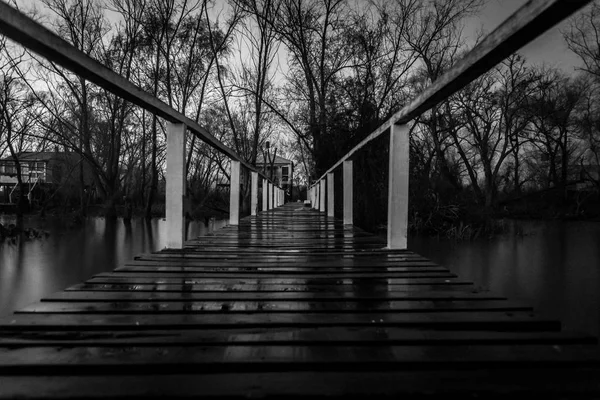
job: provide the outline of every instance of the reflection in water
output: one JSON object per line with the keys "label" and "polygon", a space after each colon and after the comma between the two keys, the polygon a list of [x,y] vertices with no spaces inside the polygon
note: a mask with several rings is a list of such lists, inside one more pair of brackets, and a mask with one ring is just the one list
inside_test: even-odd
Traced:
{"label": "reflection in water", "polygon": [[[47,238],[0,243],[0,316],[4,316],[43,297],[90,278],[92,275],[112,270],[130,260],[137,254],[160,250],[166,246],[166,228],[164,220],[156,219],[149,221],[142,219],[134,219],[127,223],[120,219],[88,218],[83,225],[72,228],[67,222],[58,219],[41,221],[26,221],[25,225],[43,229],[51,233]],[[209,227],[200,222],[189,222],[187,229],[189,239],[209,232]],[[218,229],[225,225],[226,221],[219,220],[208,223]],[[0,223],[5,224],[12,222],[6,216],[0,216]]]}
{"label": "reflection in water", "polygon": [[537,312],[546,317],[559,318],[563,323],[563,329],[599,334],[600,321],[600,223],[577,221],[514,221],[513,230],[521,226],[524,233],[523,237],[512,234],[488,240],[484,239],[471,242],[458,242],[425,237],[409,237],[409,249],[447,267],[461,278],[470,280],[493,291],[534,306]]}

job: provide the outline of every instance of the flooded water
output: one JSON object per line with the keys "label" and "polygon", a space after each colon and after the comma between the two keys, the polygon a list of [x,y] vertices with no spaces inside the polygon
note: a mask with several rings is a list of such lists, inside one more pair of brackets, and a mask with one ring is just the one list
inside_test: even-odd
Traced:
{"label": "flooded water", "polygon": [[[17,309],[37,301],[42,297],[46,296],[89,278],[95,274],[109,271],[131,259],[137,254],[159,250],[166,246],[166,228],[165,221],[161,219],[154,219],[148,222],[142,219],[133,219],[130,224],[125,224],[122,219],[110,220],[99,218],[88,218],[83,224],[75,226],[63,220],[49,218],[45,221],[27,220],[25,226],[40,228],[48,232],[49,236],[38,239],[34,239],[17,242],[7,241],[0,243],[0,316],[4,316]],[[218,229],[227,223],[223,220],[212,221],[207,225],[200,222],[190,222],[188,226],[188,237],[192,238],[206,233],[214,228]],[[12,222],[9,217],[0,216],[0,223],[5,224]]]}
{"label": "flooded water", "polygon": [[[540,314],[548,317],[559,318],[563,323],[563,328],[598,335],[600,323],[600,223],[577,221],[513,221],[512,225],[513,233],[490,240],[484,239],[471,242],[457,242],[426,237],[409,238],[410,249],[447,267],[461,277],[513,299],[523,300],[527,304],[533,305]],[[514,234],[515,229],[524,235]]]}

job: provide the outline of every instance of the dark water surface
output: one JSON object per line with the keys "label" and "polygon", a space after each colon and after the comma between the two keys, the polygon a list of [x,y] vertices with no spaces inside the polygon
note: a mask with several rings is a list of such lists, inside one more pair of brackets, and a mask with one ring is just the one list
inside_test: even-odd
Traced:
{"label": "dark water surface", "polygon": [[[600,223],[580,221],[512,221],[511,226],[513,233],[492,239],[482,239],[471,242],[457,242],[427,237],[417,237],[409,238],[410,249],[447,267],[461,277],[515,300],[523,300],[526,304],[533,305],[540,315],[561,319],[563,328],[598,335],[600,323]],[[523,232],[522,236],[514,232]]]}
{"label": "dark water surface", "polygon": [[[49,218],[45,221],[27,220],[25,226],[40,228],[49,232],[49,236],[39,239],[0,243],[0,316],[5,316],[15,310],[37,301],[41,298],[87,279],[96,274],[109,271],[132,259],[137,254],[159,250],[166,246],[166,228],[165,221],[161,219],[153,219],[148,222],[142,219],[133,219],[128,225],[121,219],[87,218],[83,224],[75,226],[68,221]],[[191,221],[188,226],[188,237],[193,238],[225,225],[225,220],[210,221],[207,226],[201,222]],[[13,222],[10,217],[0,215],[0,223],[5,224]]]}

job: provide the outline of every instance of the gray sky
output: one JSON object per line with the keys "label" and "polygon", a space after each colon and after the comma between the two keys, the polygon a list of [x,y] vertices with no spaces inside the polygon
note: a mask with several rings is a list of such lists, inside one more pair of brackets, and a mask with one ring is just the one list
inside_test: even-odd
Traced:
{"label": "gray sky", "polygon": [[[523,48],[520,52],[533,64],[540,64],[545,63],[550,66],[554,66],[562,69],[566,72],[573,72],[575,67],[580,65],[580,60],[567,47],[560,30],[565,30],[569,24],[568,19],[551,29]],[[525,4],[528,0],[488,0],[486,5],[479,16],[469,22],[469,28],[473,30],[472,34],[481,27],[488,33],[494,29],[516,10]]]}

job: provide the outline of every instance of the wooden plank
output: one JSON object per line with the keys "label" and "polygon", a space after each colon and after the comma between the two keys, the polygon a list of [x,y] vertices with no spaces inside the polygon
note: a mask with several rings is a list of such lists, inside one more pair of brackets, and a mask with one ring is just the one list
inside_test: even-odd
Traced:
{"label": "wooden plank", "polygon": [[180,346],[130,347],[37,347],[0,349],[0,375],[15,375],[41,373],[56,375],[90,373],[114,374],[131,373],[132,366],[148,373],[163,373],[166,367],[173,373],[261,372],[326,370],[335,371],[387,371],[417,369],[468,369],[491,368],[495,366],[534,367],[591,367],[600,368],[600,351],[596,346],[576,345],[558,347],[557,345],[461,345],[411,346],[326,346],[278,345],[250,346],[246,345],[214,346]]}
{"label": "wooden plank", "polygon": [[440,267],[436,263],[425,261],[382,261],[354,260],[346,259],[319,261],[313,261],[300,259],[294,260],[276,260],[274,261],[253,259],[244,261],[243,259],[232,260],[230,259],[223,259],[220,263],[218,258],[213,259],[181,260],[139,260],[130,262],[125,264],[127,266],[143,265],[150,266],[178,266],[227,267],[237,267],[242,266],[256,268],[260,267],[283,268],[296,267],[301,268],[310,266],[310,268],[371,268],[374,270],[379,270],[384,268],[403,267]]}
{"label": "wooden plank", "polygon": [[597,338],[587,335],[565,332],[501,332],[479,331],[437,331],[387,327],[381,327],[375,330],[370,327],[359,327],[352,329],[337,327],[313,328],[274,328],[268,330],[242,327],[225,330],[216,330],[212,329],[179,331],[167,330],[137,330],[113,332],[109,331],[82,330],[75,332],[61,331],[0,331],[0,348],[17,348],[25,346],[45,347],[122,346],[185,346],[282,345],[323,346],[327,345],[344,346],[352,345],[365,346],[413,346],[454,345],[543,344],[548,345],[597,344]]}
{"label": "wooden plank", "polygon": [[363,273],[370,272],[382,272],[411,273],[430,273],[449,272],[445,267],[435,266],[386,267],[372,267],[368,268],[360,267],[341,267],[345,269],[324,267],[305,267],[296,266],[292,267],[240,266],[193,266],[187,265],[183,266],[173,265],[147,266],[134,264],[130,264],[113,270],[116,272],[134,272],[138,273],[159,272],[200,272],[207,273],[224,272],[228,273],[249,272],[254,272],[258,274],[271,273],[276,273],[279,275],[284,275],[289,273],[304,274],[318,274],[322,273],[329,274],[341,272]]}
{"label": "wooden plank", "polygon": [[344,292],[294,292],[286,291],[264,292],[234,292],[230,291],[214,292],[196,292],[192,293],[182,292],[155,292],[150,294],[137,292],[124,292],[120,293],[95,291],[62,291],[44,298],[40,301],[145,301],[149,302],[158,301],[198,301],[221,300],[244,300],[248,301],[263,300],[294,301],[298,300],[325,301],[342,301],[405,300],[492,300],[506,300],[504,296],[483,292],[479,293],[450,291],[434,291],[428,292],[424,291],[414,292],[392,291],[385,291],[374,293],[357,293],[352,291]]}
{"label": "wooden plank", "polygon": [[207,272],[198,271],[192,272],[181,271],[169,272],[134,272],[118,271],[109,273],[102,273],[94,276],[100,278],[108,277],[123,278],[147,278],[164,279],[168,278],[183,279],[247,279],[245,278],[258,279],[297,279],[301,280],[310,279],[326,280],[339,279],[361,279],[365,280],[374,279],[392,279],[396,278],[403,279],[441,279],[456,278],[456,275],[449,272],[407,272],[383,271],[378,273],[370,271],[366,272],[349,272],[325,273],[321,274],[312,272],[307,273],[291,272],[274,273],[268,271],[263,273],[259,272],[228,272],[224,271],[214,272],[207,271]]}
{"label": "wooden plank", "polygon": [[[349,396],[376,396],[380,398],[399,398],[412,399],[430,397],[435,393],[444,393],[445,397],[458,396],[465,398],[498,398],[498,392],[507,397],[526,394],[531,398],[591,398],[598,392],[593,376],[599,372],[594,368],[544,369],[538,375],[520,368],[489,371],[485,368],[480,371],[435,371],[347,372],[343,373],[322,371],[317,372],[221,374],[173,374],[158,380],[154,375],[131,375],[131,372],[122,376],[64,376],[59,379],[46,376],[15,376],[0,378],[0,396],[7,398],[20,397],[35,397],[40,388],[51,398],[78,397],[76,398],[102,396],[108,398],[123,396],[143,398],[164,397],[164,393],[181,398],[192,396],[206,398],[234,398],[261,397],[287,398],[296,396],[311,397],[345,398]],[[564,384],[571,381],[570,387]],[[473,384],[466,384],[473,379]]]}
{"label": "wooden plank", "polygon": [[467,369],[380,371],[345,371],[245,372],[170,374],[161,373],[151,374],[133,370],[125,371],[120,375],[106,375],[62,376],[58,379],[49,374],[0,376],[0,398],[38,398],[42,392],[46,398],[164,398],[166,393],[172,398],[309,398],[344,398],[353,397],[397,399],[450,398],[479,398],[490,399],[523,398],[536,399],[597,398],[600,391],[597,377],[600,372],[598,368],[572,365],[562,368],[541,366],[534,370],[525,366],[506,365],[491,368]]}
{"label": "wooden plank", "polygon": [[[77,284],[65,289],[65,291],[110,292],[130,292],[183,293],[190,294],[200,292],[265,292],[278,293],[295,292],[324,293],[335,293],[356,292],[356,286],[348,284],[333,285],[321,284],[317,285],[309,284],[266,284],[260,283],[252,284],[225,283],[218,281],[214,282],[190,285],[156,284],[122,283],[87,283]],[[412,292],[453,291],[462,292],[466,290],[471,291],[479,291],[471,283],[459,282],[453,283],[395,285],[385,283],[370,286],[373,293],[392,292]]]}
{"label": "wooden plank", "polygon": [[484,300],[476,301],[458,300],[454,301],[446,300],[406,300],[402,301],[392,300],[363,301],[359,302],[347,301],[332,301],[326,302],[297,300],[292,302],[288,301],[270,300],[266,301],[260,300],[245,301],[241,300],[224,300],[222,301],[198,301],[176,302],[170,301],[140,302],[132,301],[122,302],[118,301],[110,302],[68,302],[52,301],[35,303],[20,309],[15,313],[111,313],[115,314],[166,313],[178,313],[182,314],[201,313],[223,313],[227,314],[242,313],[275,313],[279,312],[302,313],[369,313],[373,312],[388,313],[395,313],[472,311],[524,311],[533,310],[530,306],[517,302],[505,300]]}
{"label": "wooden plank", "polygon": [[188,314],[184,315],[166,314],[70,314],[15,314],[0,322],[0,330],[61,330],[68,331],[86,329],[103,331],[107,330],[154,329],[181,330],[206,328],[223,329],[238,327],[269,329],[276,327],[343,327],[350,328],[364,326],[380,327],[389,326],[417,328],[456,330],[534,331],[559,331],[561,326],[559,321],[539,317],[530,312],[519,311],[484,313],[477,311],[414,313],[381,313],[375,311],[371,313],[323,313],[301,314],[284,312],[280,313],[213,314]]}
{"label": "wooden plank", "polygon": [[179,289],[182,291],[188,291],[193,289],[194,285],[212,284],[240,284],[269,285],[299,285],[303,284],[316,285],[352,285],[356,288],[374,289],[377,284],[382,285],[471,285],[473,282],[463,281],[457,278],[433,278],[429,277],[419,278],[366,278],[362,277],[356,278],[315,278],[311,277],[297,278],[239,278],[231,277],[213,278],[202,276],[196,277],[184,275],[179,277],[149,277],[144,275],[136,277],[121,277],[113,275],[97,276],[85,282],[88,283],[121,283],[133,285],[142,284],[152,284],[156,285],[167,284],[183,286]]}

